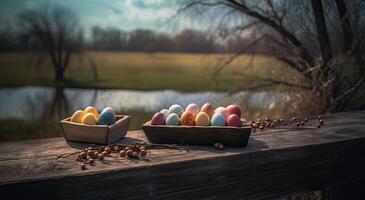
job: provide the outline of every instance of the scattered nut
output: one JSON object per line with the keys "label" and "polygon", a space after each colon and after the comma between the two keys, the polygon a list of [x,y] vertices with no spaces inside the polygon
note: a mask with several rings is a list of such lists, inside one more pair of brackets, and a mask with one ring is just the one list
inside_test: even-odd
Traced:
{"label": "scattered nut", "polygon": [[146,150],[142,150],[140,153],[141,157],[146,157],[147,153],[147,151]]}
{"label": "scattered nut", "polygon": [[105,151],[109,154],[111,151],[110,146],[109,148],[108,146],[104,148],[104,152]]}
{"label": "scattered nut", "polygon": [[83,153],[82,151],[79,155],[79,158],[84,159],[86,159],[87,155],[87,153],[83,151]]}
{"label": "scattered nut", "polygon": [[88,160],[88,162],[90,165],[94,165],[95,164],[95,160],[91,158]]}
{"label": "scattered nut", "polygon": [[126,154],[128,157],[132,157],[133,155],[133,151],[132,150],[128,150],[127,149]]}
{"label": "scattered nut", "polygon": [[83,163],[81,163],[80,166],[81,169],[84,170],[86,169],[86,165]]}
{"label": "scattered nut", "polygon": [[118,146],[114,146],[113,150],[116,152],[120,151],[119,150],[119,147]]}
{"label": "scattered nut", "polygon": [[103,160],[105,156],[105,155],[101,153],[101,154],[98,155],[98,159],[101,160]]}
{"label": "scattered nut", "polygon": [[92,157],[97,158],[99,157],[99,154],[96,150],[94,153],[94,156]]}
{"label": "scattered nut", "polygon": [[94,151],[89,149],[88,151],[87,149],[87,155],[91,157],[95,156],[94,155]]}
{"label": "scattered nut", "polygon": [[103,153],[105,158],[109,153],[107,151],[103,151],[102,153],[102,155]]}
{"label": "scattered nut", "polygon": [[125,150],[121,150],[119,153],[120,157],[125,157],[127,154]]}

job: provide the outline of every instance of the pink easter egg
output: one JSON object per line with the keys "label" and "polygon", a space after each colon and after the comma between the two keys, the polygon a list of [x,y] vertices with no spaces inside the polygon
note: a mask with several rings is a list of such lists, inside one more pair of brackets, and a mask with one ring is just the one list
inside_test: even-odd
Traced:
{"label": "pink easter egg", "polygon": [[194,114],[194,116],[198,114],[199,112],[199,108],[196,104],[192,103],[188,105],[185,110],[186,112],[190,112]]}
{"label": "pink easter egg", "polygon": [[235,114],[239,116],[237,117],[241,117],[241,110],[239,106],[235,105],[232,104],[232,105],[227,106],[226,109],[227,110],[229,114]]}
{"label": "pink easter egg", "polygon": [[227,119],[227,125],[230,126],[238,127],[242,127],[242,122],[239,116],[235,114],[231,114]]}

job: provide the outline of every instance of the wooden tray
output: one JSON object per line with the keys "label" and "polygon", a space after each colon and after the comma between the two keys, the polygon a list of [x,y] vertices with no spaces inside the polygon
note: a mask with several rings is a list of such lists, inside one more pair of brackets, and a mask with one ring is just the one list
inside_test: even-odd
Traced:
{"label": "wooden tray", "polygon": [[212,145],[216,142],[222,143],[226,146],[246,146],[251,132],[251,127],[233,127],[225,126],[227,127],[211,126],[180,126],[158,125],[151,125],[149,120],[142,127],[150,143],[173,144],[181,144],[204,145]]}
{"label": "wooden tray", "polygon": [[64,119],[60,121],[60,125],[64,136],[66,140],[71,141],[85,142],[89,143],[104,144],[109,144],[117,141],[124,137],[127,133],[131,117],[123,115],[117,115],[117,121],[113,124],[108,126],[106,125],[88,125],[76,123],[70,121],[71,117]]}

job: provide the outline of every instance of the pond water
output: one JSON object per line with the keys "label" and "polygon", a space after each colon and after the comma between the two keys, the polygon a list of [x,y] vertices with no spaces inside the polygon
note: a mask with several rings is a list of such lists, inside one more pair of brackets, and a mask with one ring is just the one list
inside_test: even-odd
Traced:
{"label": "pond water", "polygon": [[120,114],[124,114],[131,115],[133,119],[130,126],[130,130],[140,129],[141,125],[151,117],[154,113],[175,103],[185,106],[190,103],[193,102],[200,106],[209,101],[214,106],[228,105],[233,103],[241,105],[244,109],[245,117],[250,118],[258,110],[267,110],[273,103],[285,98],[288,94],[275,92],[242,92],[231,94],[224,92],[213,92],[211,91],[187,93],[169,90],[153,91],[142,91],[111,89],[86,89],[64,88],[40,87],[20,87],[18,88],[6,88],[0,89],[0,141],[6,141],[11,140],[56,137],[61,135],[61,131],[58,125],[58,121],[63,118],[71,115],[75,110],[84,108],[89,105],[93,105],[100,110],[108,106],[113,107]]}

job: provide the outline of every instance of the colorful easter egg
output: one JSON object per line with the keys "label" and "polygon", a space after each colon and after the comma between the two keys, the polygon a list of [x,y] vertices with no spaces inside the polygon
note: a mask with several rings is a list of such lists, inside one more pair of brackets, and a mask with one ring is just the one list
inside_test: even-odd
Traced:
{"label": "colorful easter egg", "polygon": [[83,118],[82,121],[83,124],[90,125],[95,125],[97,124],[97,120],[96,116],[92,113],[86,113]]}
{"label": "colorful easter egg", "polygon": [[84,112],[82,110],[78,110],[74,112],[71,118],[71,122],[80,123],[82,123],[82,119],[84,115]]}
{"label": "colorful easter egg", "polygon": [[109,111],[113,113],[114,118],[116,118],[116,113],[114,109],[110,107],[105,107],[107,108],[104,108],[102,112],[107,111]]}
{"label": "colorful easter egg", "polygon": [[192,126],[194,125],[195,117],[193,113],[191,112],[186,112],[182,113],[182,114],[180,118],[180,125]]}
{"label": "colorful easter egg", "polygon": [[166,119],[166,125],[170,125],[177,126],[179,125],[179,116],[175,113],[171,113],[171,115],[170,113]]}
{"label": "colorful easter egg", "polygon": [[227,112],[226,108],[222,107],[219,107],[215,109],[215,113],[221,113],[224,117],[224,118],[226,121],[229,115],[228,110]]}
{"label": "colorful easter egg", "polygon": [[211,122],[211,126],[225,126],[225,122],[224,115],[222,113],[218,112],[216,112],[212,117]]}
{"label": "colorful easter egg", "polygon": [[181,116],[184,110],[183,111],[183,107],[177,104],[173,104],[175,105],[170,106],[169,111],[169,113],[175,113],[179,116]]}
{"label": "colorful easter egg", "polygon": [[162,113],[164,116],[166,120],[167,118],[170,113],[168,109],[163,109],[159,112]]}
{"label": "colorful easter egg", "polygon": [[192,103],[188,105],[185,110],[186,112],[190,112],[194,114],[194,116],[198,114],[199,112],[199,108],[196,104]]}
{"label": "colorful easter egg", "polygon": [[90,113],[94,114],[97,119],[99,115],[97,110],[95,110],[97,109],[91,106],[89,106],[85,108],[84,111],[85,114]]}
{"label": "colorful easter egg", "polygon": [[227,126],[242,127],[242,122],[239,116],[235,114],[231,114],[227,119]]}
{"label": "colorful easter egg", "polygon": [[198,126],[209,126],[210,124],[210,119],[207,113],[203,112],[199,112],[196,116],[195,119],[195,125]]}
{"label": "colorful easter egg", "polygon": [[211,118],[213,116],[214,112],[214,107],[209,103],[205,103],[201,108],[201,112],[206,112],[204,113],[208,114],[209,118]]}
{"label": "colorful easter egg", "polygon": [[112,111],[108,110],[104,110],[104,111],[100,113],[98,120],[98,124],[101,125],[110,125],[115,123],[116,119],[115,115]]}
{"label": "colorful easter egg", "polygon": [[241,117],[241,110],[239,106],[235,105],[232,104],[232,105],[227,106],[226,109],[227,110],[229,114],[235,114],[239,116],[237,117]]}
{"label": "colorful easter egg", "polygon": [[151,125],[164,125],[165,123],[165,119],[163,114],[159,112],[158,112],[154,114],[151,120]]}

